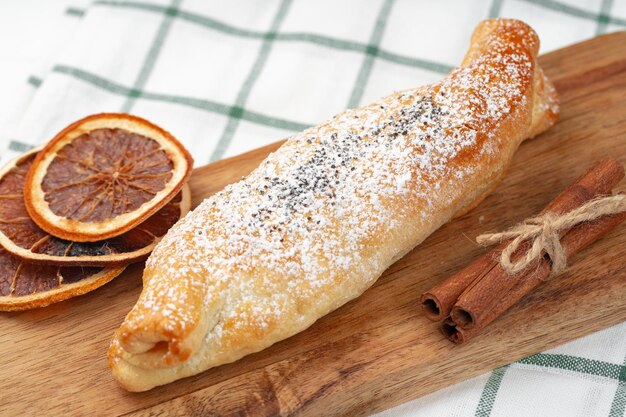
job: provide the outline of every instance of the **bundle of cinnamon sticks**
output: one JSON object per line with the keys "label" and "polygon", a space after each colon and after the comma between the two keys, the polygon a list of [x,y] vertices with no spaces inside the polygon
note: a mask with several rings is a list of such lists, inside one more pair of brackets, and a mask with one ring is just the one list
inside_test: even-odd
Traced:
{"label": "bundle of cinnamon sticks", "polygon": [[[519,272],[512,275],[507,272],[501,263],[500,258],[503,251],[511,242],[505,241],[453,275],[441,282],[421,296],[422,308],[427,318],[440,323],[440,329],[446,338],[457,344],[463,343],[474,336],[549,277],[552,270],[551,259],[545,254],[530,265]],[[545,207],[541,214],[550,213],[556,215],[563,215],[595,198],[609,194],[624,176],[624,167],[614,158],[607,158],[597,163]],[[578,224],[560,232],[560,243],[567,258],[577,253],[597,240],[626,219],[626,212],[621,212]],[[530,249],[530,242],[523,242],[511,256],[513,262],[523,256]]]}

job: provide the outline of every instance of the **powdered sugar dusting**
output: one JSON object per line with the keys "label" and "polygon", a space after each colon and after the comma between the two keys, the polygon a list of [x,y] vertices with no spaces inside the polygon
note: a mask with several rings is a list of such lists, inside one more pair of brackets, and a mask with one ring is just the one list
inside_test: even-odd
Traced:
{"label": "powdered sugar dusting", "polygon": [[[285,313],[304,312],[317,303],[330,303],[322,295],[351,279],[374,280],[389,264],[391,257],[378,251],[376,245],[383,245],[387,234],[397,233],[407,218],[417,225],[426,224],[436,210],[460,198],[465,190],[456,186],[477,173],[475,166],[480,159],[497,158],[501,143],[490,132],[519,108],[528,108],[534,69],[529,44],[536,41],[525,26],[491,37],[485,54],[474,59],[470,66],[458,68],[438,84],[396,93],[380,101],[356,110],[349,110],[318,126],[293,136],[248,176],[207,199],[177,224],[158,245],[146,265],[147,287],[138,302],[153,315],[166,318],[168,330],[185,330],[198,312],[174,307],[200,298],[218,317],[206,340],[218,341],[243,330],[261,335],[278,325]],[[140,326],[150,319],[136,309],[128,317],[126,326]],[[516,121],[526,127],[530,120]]]}

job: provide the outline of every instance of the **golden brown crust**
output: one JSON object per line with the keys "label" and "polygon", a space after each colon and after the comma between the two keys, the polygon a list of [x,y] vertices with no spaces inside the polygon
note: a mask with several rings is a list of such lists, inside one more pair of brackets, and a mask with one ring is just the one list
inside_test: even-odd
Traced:
{"label": "golden brown crust", "polygon": [[437,84],[394,94],[368,106],[347,111],[318,126],[293,136],[246,178],[206,200],[167,234],[147,261],[142,294],[115,335],[109,353],[109,362],[117,379],[128,390],[141,391],[241,358],[305,329],[317,319],[363,293],[384,270],[448,220],[483,197],[498,182],[520,143],[553,123],[558,113],[555,93],[536,65],[539,42],[531,28],[516,20],[488,20],[478,27],[463,65]]}

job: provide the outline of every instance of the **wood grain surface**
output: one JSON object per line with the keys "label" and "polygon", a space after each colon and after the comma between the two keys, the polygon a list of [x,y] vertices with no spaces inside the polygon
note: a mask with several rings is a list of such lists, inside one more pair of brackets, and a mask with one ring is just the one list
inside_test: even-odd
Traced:
{"label": "wood grain surface", "polygon": [[[544,285],[466,345],[454,346],[437,332],[436,325],[424,319],[419,308],[419,294],[485,251],[472,241],[481,231],[502,229],[538,211],[595,160],[610,154],[626,164],[626,31],[605,36],[542,56],[541,64],[562,95],[562,114],[560,122],[545,134],[522,145],[504,182],[477,208],[441,228],[416,249],[391,267],[366,294],[323,318],[306,331],[237,362],[144,393],[130,394],[119,388],[107,367],[106,352],[112,334],[134,303],[141,289],[141,265],[132,266],[121,276],[97,291],[44,309],[0,315],[0,410],[3,415],[201,415],[364,415],[394,406],[531,354],[626,320],[626,226],[622,226],[574,258],[569,272]],[[191,180],[195,203],[252,170],[276,145],[270,146],[197,169]]]}

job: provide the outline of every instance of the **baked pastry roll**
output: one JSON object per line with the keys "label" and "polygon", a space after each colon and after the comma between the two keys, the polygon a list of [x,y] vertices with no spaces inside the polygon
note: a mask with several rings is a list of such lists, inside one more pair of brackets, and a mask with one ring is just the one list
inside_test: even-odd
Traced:
{"label": "baked pastry roll", "polygon": [[108,356],[115,377],[127,390],[142,391],[236,360],[304,330],[326,314],[363,293],[391,265],[454,216],[476,205],[498,182],[521,142],[553,125],[559,113],[556,92],[536,63],[539,41],[532,28],[516,20],[486,20],[477,27],[462,65],[436,84],[395,93],[378,102],[353,110],[348,110],[315,127],[293,136],[247,177],[212,196],[174,226],[154,250],[145,267],[141,296],[115,335]]}

